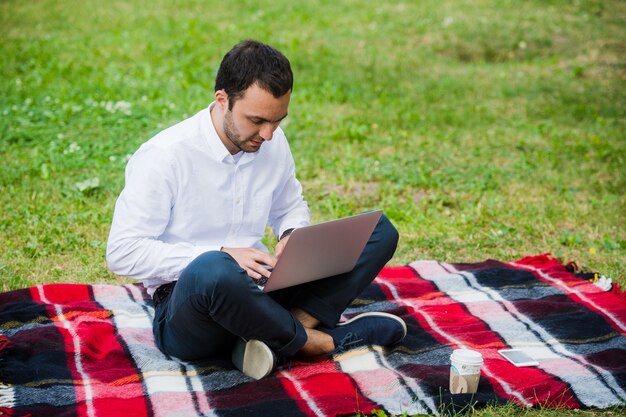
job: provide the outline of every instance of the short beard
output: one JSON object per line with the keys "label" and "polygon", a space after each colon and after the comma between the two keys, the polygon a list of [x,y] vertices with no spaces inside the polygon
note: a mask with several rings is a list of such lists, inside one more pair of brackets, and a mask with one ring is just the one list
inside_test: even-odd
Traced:
{"label": "short beard", "polygon": [[258,149],[254,150],[247,150],[243,147],[247,141],[241,139],[241,136],[236,133],[234,129],[233,130],[234,125],[232,121],[232,114],[229,110],[224,114],[223,123],[223,130],[225,135],[230,142],[234,145],[241,151],[248,153],[253,153],[258,151]]}
{"label": "short beard", "polygon": [[225,135],[230,142],[234,145],[241,150],[243,150],[241,147],[241,142],[238,135],[231,129],[232,123],[232,117],[230,111],[228,111],[224,114],[223,125],[223,130]]}

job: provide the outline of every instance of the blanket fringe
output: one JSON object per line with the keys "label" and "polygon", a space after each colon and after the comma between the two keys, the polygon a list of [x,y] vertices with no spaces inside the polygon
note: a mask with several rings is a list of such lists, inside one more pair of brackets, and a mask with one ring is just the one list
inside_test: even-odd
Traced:
{"label": "blanket fringe", "polygon": [[[0,409],[3,407],[10,407],[5,405],[5,389],[6,385],[4,385],[2,381],[6,380],[6,373],[4,369],[5,365],[4,363],[6,359],[5,359],[9,351],[13,344],[5,335],[0,335]],[[15,395],[11,394],[11,400],[14,403],[14,396]],[[14,391],[11,388],[11,393]]]}
{"label": "blanket fringe", "polygon": [[12,415],[11,411],[14,407],[16,402],[15,399],[15,391],[12,385],[5,384],[3,381],[6,376],[4,370],[3,370],[6,357],[13,345],[9,338],[4,335],[0,335],[0,415]]}
{"label": "blanket fringe", "polygon": [[5,408],[12,409],[15,405],[15,393],[14,388],[10,385],[5,385],[0,382],[0,409]]}

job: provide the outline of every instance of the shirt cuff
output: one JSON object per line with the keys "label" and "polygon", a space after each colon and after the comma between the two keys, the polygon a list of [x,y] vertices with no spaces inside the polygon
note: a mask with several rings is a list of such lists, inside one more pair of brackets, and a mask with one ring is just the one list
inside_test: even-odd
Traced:
{"label": "shirt cuff", "polygon": [[288,236],[296,229],[294,228],[290,228],[286,230],[285,230],[281,235],[279,239],[278,239],[279,241]]}

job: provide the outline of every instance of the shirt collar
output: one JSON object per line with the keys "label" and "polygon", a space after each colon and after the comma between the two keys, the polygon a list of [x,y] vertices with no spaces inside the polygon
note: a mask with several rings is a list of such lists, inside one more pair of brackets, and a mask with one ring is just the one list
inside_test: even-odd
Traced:
{"label": "shirt collar", "polygon": [[[209,147],[211,156],[218,161],[226,163],[235,164],[235,161],[229,151],[221,140],[216,130],[211,117],[211,109],[215,106],[215,102],[212,102],[208,107],[203,118],[201,127],[202,133],[206,140]],[[240,164],[244,164],[251,161],[255,158],[256,153],[244,153],[238,163]]]}

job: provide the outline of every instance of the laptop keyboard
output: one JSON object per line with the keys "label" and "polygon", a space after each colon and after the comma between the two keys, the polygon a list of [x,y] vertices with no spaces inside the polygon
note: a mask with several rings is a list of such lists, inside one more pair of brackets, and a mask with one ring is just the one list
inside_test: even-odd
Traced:
{"label": "laptop keyboard", "polygon": [[253,279],[259,288],[259,289],[263,290],[268,280],[268,278],[266,277],[262,277],[259,279]]}

